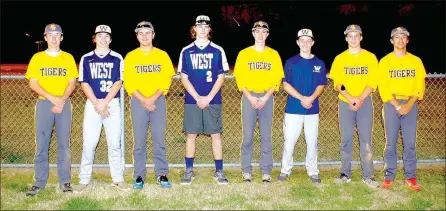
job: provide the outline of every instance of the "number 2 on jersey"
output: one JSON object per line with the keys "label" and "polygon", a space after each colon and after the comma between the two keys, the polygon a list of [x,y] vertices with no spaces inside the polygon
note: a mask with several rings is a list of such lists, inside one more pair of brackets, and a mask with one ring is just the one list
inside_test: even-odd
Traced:
{"label": "number 2 on jersey", "polygon": [[212,82],[212,71],[207,71],[206,74],[207,76],[206,81],[208,82]]}
{"label": "number 2 on jersey", "polygon": [[101,86],[100,89],[102,92],[109,92],[113,84],[112,81],[101,80],[100,83]]}

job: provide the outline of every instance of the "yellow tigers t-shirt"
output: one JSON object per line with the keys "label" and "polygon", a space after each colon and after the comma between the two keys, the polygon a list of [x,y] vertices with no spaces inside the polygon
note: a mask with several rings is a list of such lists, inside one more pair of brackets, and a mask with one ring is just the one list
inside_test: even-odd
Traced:
{"label": "yellow tigers t-shirt", "polygon": [[393,52],[388,54],[380,60],[379,64],[379,68],[381,76],[381,80],[379,84],[379,91],[382,101],[386,102],[393,98],[392,94],[399,95],[408,97],[413,96],[417,96],[420,101],[424,98],[425,90],[425,84],[426,72],[422,60],[418,57],[408,52],[404,57],[396,57]]}
{"label": "yellow tigers t-shirt", "polygon": [[284,72],[282,62],[280,56],[277,51],[267,46],[261,53],[253,48],[255,47],[250,46],[240,51],[237,57],[233,75],[235,77],[238,88],[240,91],[245,87],[248,91],[252,91],[258,93],[262,93],[272,88],[276,91],[278,91],[280,87],[281,82],[284,77]]}
{"label": "yellow tigers t-shirt", "polygon": [[[334,88],[336,91],[336,86],[342,84],[345,88],[348,93],[354,97],[359,97],[367,86],[371,87],[375,92],[379,81],[378,60],[374,54],[364,49],[361,52],[354,54],[351,53],[347,50],[336,56],[331,67],[329,77],[331,79],[334,81]],[[343,96],[339,93],[338,98],[348,103],[348,100]]]}
{"label": "yellow tigers t-shirt", "polygon": [[172,82],[172,78],[175,74],[174,67],[168,54],[164,51],[155,47],[149,52],[145,52],[138,48],[128,53],[124,60],[124,77],[126,80],[124,83],[124,87],[130,97],[134,91],[138,90],[143,96],[148,97],[152,96],[159,89],[163,91],[163,95],[167,94]]}
{"label": "yellow tigers t-shirt", "polygon": [[[54,96],[62,96],[64,93],[70,79],[78,78],[78,71],[76,63],[73,57],[70,53],[65,52],[61,50],[58,56],[53,56],[49,55],[44,51],[34,54],[29,63],[25,77],[25,78],[29,80],[33,78],[37,79],[39,84],[45,91]],[[42,96],[39,96],[40,99],[46,99]]]}

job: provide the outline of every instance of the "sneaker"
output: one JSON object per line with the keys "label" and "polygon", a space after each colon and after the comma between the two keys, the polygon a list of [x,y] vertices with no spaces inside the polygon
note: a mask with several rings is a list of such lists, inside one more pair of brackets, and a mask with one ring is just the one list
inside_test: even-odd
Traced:
{"label": "sneaker", "polygon": [[283,182],[289,178],[289,175],[284,173],[280,173],[279,177],[278,178],[278,182]]}
{"label": "sneaker", "polygon": [[162,188],[171,188],[172,186],[168,179],[169,178],[165,175],[162,175],[160,176],[157,177],[157,182],[160,186],[161,185]]}
{"label": "sneaker", "polygon": [[380,184],[378,182],[377,183],[373,177],[368,179],[363,180],[365,179],[361,180],[364,181],[362,182],[368,185],[369,187],[374,188],[379,188],[380,186]]}
{"label": "sneaker", "polygon": [[313,176],[309,176],[309,177],[313,184],[320,184],[321,182],[321,180],[318,175],[311,175]]}
{"label": "sneaker", "polygon": [[243,181],[246,182],[251,182],[252,176],[250,173],[243,173],[242,178]]}
{"label": "sneaker", "polygon": [[392,187],[393,181],[394,180],[385,179],[382,185],[380,186],[384,189],[390,189]]}
{"label": "sneaker", "polygon": [[134,189],[143,189],[144,185],[144,182],[141,176],[140,177],[139,175],[135,181],[134,185],[133,186]]}
{"label": "sneaker", "polygon": [[214,173],[214,179],[219,183],[217,184],[221,184],[225,185],[229,184],[229,182],[226,176],[226,175],[223,170],[219,170]]}
{"label": "sneaker", "polygon": [[120,181],[122,182],[114,183],[115,182],[111,183],[111,186],[123,191],[127,191],[130,190],[130,186],[124,181]]}
{"label": "sneaker", "polygon": [[86,189],[87,185],[88,184],[83,184],[79,183],[78,185],[73,185],[73,192],[75,193],[79,193]]}
{"label": "sneaker", "polygon": [[410,178],[412,179],[407,179],[405,180],[405,184],[408,185],[411,190],[417,191],[421,191],[421,187],[418,185],[416,180],[418,179],[414,178]]}
{"label": "sneaker", "polygon": [[194,172],[192,171],[186,170],[184,174],[183,178],[180,183],[180,184],[185,185],[189,185],[191,184],[193,179],[194,179]]}
{"label": "sneaker", "polygon": [[40,188],[36,186],[32,186],[30,190],[26,193],[26,196],[34,196],[39,192],[42,190]]}
{"label": "sneaker", "polygon": [[337,183],[347,183],[351,182],[351,179],[345,174],[343,173],[342,172],[338,178],[335,178],[334,182]]}
{"label": "sneaker", "polygon": [[70,183],[66,183],[64,184],[59,186],[62,192],[72,192],[73,190],[73,188],[72,188]]}
{"label": "sneaker", "polygon": [[262,182],[265,183],[270,183],[271,181],[271,176],[268,174],[263,174],[262,177]]}

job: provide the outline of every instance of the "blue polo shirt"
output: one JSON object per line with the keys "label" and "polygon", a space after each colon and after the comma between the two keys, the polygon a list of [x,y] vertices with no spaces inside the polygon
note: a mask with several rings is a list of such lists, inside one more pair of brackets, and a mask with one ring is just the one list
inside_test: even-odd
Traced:
{"label": "blue polo shirt", "polygon": [[[306,59],[302,57],[298,54],[298,55],[292,57],[287,60],[285,66],[285,77],[283,80],[289,84],[297,90],[301,95],[306,96],[311,96],[319,85],[327,85],[326,68],[324,62],[315,56],[310,59]],[[314,101],[313,105],[309,110],[303,107],[298,99],[288,94],[287,103],[285,109],[285,113],[305,115],[314,114],[319,114],[319,102],[317,97]]]}

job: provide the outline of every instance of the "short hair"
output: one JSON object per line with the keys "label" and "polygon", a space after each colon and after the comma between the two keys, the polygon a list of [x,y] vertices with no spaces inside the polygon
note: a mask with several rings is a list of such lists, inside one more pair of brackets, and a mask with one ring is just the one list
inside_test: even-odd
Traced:
{"label": "short hair", "polygon": [[[196,39],[196,33],[194,29],[194,27],[197,25],[193,25],[192,27],[191,25],[190,31],[190,35],[192,39]],[[209,25],[210,30],[208,36],[209,41],[211,38],[212,40],[212,34],[211,36],[212,29]]]}

